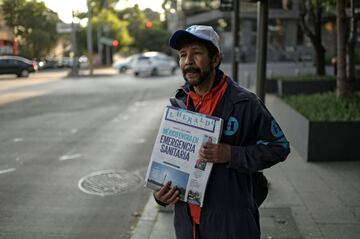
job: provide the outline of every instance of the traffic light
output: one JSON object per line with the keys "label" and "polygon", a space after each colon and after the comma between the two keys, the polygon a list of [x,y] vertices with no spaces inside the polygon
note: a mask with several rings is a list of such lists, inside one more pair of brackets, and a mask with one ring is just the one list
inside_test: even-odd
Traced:
{"label": "traffic light", "polygon": [[117,47],[119,45],[119,41],[115,40],[112,41],[112,46]]}
{"label": "traffic light", "polygon": [[152,28],[153,26],[153,22],[151,21],[147,21],[145,24],[146,28]]}

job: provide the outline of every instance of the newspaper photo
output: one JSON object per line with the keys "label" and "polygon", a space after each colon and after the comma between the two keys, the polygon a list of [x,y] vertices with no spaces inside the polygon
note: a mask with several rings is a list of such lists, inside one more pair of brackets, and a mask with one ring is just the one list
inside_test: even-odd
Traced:
{"label": "newspaper photo", "polygon": [[157,137],[154,146],[145,178],[145,186],[156,191],[168,182],[171,181],[172,186],[176,186],[179,191],[180,200],[197,205],[202,206],[208,179],[212,168],[212,164],[199,160],[199,150],[204,142],[209,142],[218,143],[222,130],[223,119],[177,108],[170,106],[166,106]]}

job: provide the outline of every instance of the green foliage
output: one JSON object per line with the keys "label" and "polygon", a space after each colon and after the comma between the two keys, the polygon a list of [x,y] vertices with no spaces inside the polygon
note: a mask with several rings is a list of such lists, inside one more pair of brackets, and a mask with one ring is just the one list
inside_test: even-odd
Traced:
{"label": "green foliage", "polygon": [[323,6],[325,7],[326,11],[332,12],[335,11],[336,5],[336,0],[323,0],[322,3]]}
{"label": "green foliage", "polygon": [[306,81],[323,80],[336,80],[336,78],[335,76],[325,75],[324,76],[311,74],[303,74],[305,75],[293,76],[276,76],[271,79],[273,79],[277,80],[290,81]]}
{"label": "green foliage", "polygon": [[56,31],[56,25],[59,20],[58,15],[48,9],[43,2],[38,2],[35,0],[30,1],[20,0],[3,0],[3,6],[4,18],[8,26],[14,29],[14,32],[19,39],[21,56],[22,55],[29,58],[41,58],[48,54],[57,42],[58,35]]}
{"label": "green foliage", "polygon": [[2,5],[3,10],[4,18],[8,26],[13,28],[17,26],[17,25],[20,21],[20,14],[23,10],[23,6],[25,5],[25,0],[4,0],[3,3],[3,7]]}
{"label": "green foliage", "polygon": [[[121,20],[129,22],[127,27],[134,41],[130,45],[129,51],[141,52],[146,51],[160,51],[164,52],[169,51],[168,41],[170,34],[167,30],[165,23],[160,21],[160,14],[149,9],[142,11],[139,8],[137,4],[131,8],[127,8],[118,12],[118,16]],[[152,22],[152,27],[146,27],[146,22]]]}
{"label": "green foliage", "polygon": [[[114,9],[111,7],[102,8],[99,12],[99,3],[92,7],[93,15],[91,22],[92,22],[92,32],[93,46],[94,52],[98,52],[98,40],[97,31],[99,31],[102,37],[110,38],[119,41],[119,49],[126,48],[133,42],[133,38],[130,34],[128,30],[128,26],[129,22],[119,19]],[[78,54],[80,55],[86,53],[87,49],[87,28],[83,27],[77,30],[77,38]],[[76,16],[81,19],[87,18],[87,13],[77,13]],[[107,4],[112,6],[111,2],[115,3],[118,1],[104,1],[109,3]],[[99,2],[99,0],[95,1]]]}
{"label": "green foliage", "polygon": [[106,8],[110,9],[114,9],[115,7],[115,6],[119,0],[89,0],[90,6],[93,13],[95,13],[99,12],[103,9]]}
{"label": "green foliage", "polygon": [[98,16],[93,18],[94,29],[96,29],[96,25],[99,23],[102,29],[105,26],[109,28],[108,36],[109,36],[114,39],[118,40],[121,46],[127,46],[131,44],[133,40],[129,33],[127,27],[129,23],[127,21],[123,21],[118,18],[115,12],[111,10],[103,9],[99,14]]}
{"label": "green foliage", "polygon": [[286,96],[282,98],[292,107],[307,118],[313,121],[360,121],[360,93],[355,94],[351,97],[347,98],[337,98],[335,92],[327,92],[327,93],[308,95],[302,95]]}

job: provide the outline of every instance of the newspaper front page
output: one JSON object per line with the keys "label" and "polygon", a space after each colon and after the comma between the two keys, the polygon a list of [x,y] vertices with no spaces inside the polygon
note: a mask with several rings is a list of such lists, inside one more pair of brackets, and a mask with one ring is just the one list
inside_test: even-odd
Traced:
{"label": "newspaper front page", "polygon": [[158,190],[170,180],[173,187],[175,184],[180,193],[180,200],[197,205],[202,206],[208,179],[212,168],[212,164],[199,160],[199,150],[202,144],[207,141],[218,143],[222,129],[223,119],[177,108],[170,106],[166,106],[160,127],[150,160],[145,179],[145,186],[154,190]]}

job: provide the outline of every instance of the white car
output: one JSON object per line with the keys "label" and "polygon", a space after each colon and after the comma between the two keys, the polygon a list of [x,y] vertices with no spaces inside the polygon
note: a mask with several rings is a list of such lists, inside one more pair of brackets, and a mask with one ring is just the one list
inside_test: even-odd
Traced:
{"label": "white car", "polygon": [[175,72],[177,68],[177,64],[174,59],[167,55],[163,53],[157,52],[146,52],[141,54],[138,58],[134,60],[131,67],[135,76],[145,75],[146,76],[153,76],[165,74],[175,74]]}
{"label": "white car", "polygon": [[130,69],[133,62],[135,60],[139,57],[140,54],[135,54],[130,56],[129,56],[124,59],[119,60],[113,63],[112,67],[118,70],[120,72],[118,73],[123,73]]}

